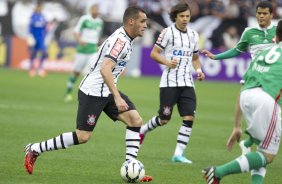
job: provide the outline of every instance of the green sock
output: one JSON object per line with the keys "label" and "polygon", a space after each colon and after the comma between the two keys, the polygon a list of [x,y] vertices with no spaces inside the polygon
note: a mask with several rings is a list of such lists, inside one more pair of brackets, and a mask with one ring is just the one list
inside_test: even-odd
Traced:
{"label": "green sock", "polygon": [[257,174],[253,175],[252,174],[251,182],[252,180],[251,184],[263,184],[263,176],[259,175],[255,175]]}
{"label": "green sock", "polygon": [[249,154],[243,155],[236,159],[221,166],[216,167],[215,174],[216,177],[221,178],[222,178],[227,175],[232,174],[246,172],[248,172],[253,169],[258,169],[265,166],[266,164],[266,159],[262,153],[258,152],[250,152]]}
{"label": "green sock", "polygon": [[260,152],[251,152],[245,155],[247,158],[249,165],[249,170],[258,169],[262,167],[265,167],[267,163],[266,157]]}
{"label": "green sock", "polygon": [[74,84],[77,78],[78,77],[76,77],[72,75],[70,76],[69,76],[67,84],[67,89],[66,94],[70,94],[72,91],[74,87]]}
{"label": "green sock", "polygon": [[252,170],[251,173],[252,178],[251,179],[252,183],[250,184],[262,184],[263,182],[263,180],[266,174],[266,168],[264,167],[260,167],[262,168]]}
{"label": "green sock", "polygon": [[252,137],[247,138],[249,139],[244,140],[244,145],[247,147],[251,147],[254,142],[253,141]]}
{"label": "green sock", "polygon": [[216,177],[221,178],[222,178],[227,175],[231,174],[240,173],[241,171],[241,169],[239,163],[235,160],[232,161],[227,163],[221,166],[216,167],[215,174]]}

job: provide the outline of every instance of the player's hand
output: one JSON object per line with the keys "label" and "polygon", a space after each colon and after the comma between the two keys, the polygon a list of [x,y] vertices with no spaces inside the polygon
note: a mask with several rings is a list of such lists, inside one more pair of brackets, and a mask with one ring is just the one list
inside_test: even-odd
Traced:
{"label": "player's hand", "polygon": [[200,82],[201,81],[205,79],[205,74],[201,71],[197,71],[197,78]]}
{"label": "player's hand", "polygon": [[80,40],[79,43],[79,45],[83,46],[87,44],[85,42]]}
{"label": "player's hand", "polygon": [[242,134],[241,128],[234,127],[232,132],[227,142],[226,146],[228,151],[232,151],[233,146],[235,142],[239,142]]}
{"label": "player's hand", "polygon": [[117,107],[119,112],[123,112],[128,110],[129,106],[128,105],[125,101],[125,100],[120,97],[116,97],[115,99],[115,103]]}
{"label": "player's hand", "polygon": [[171,61],[166,63],[166,64],[168,67],[173,69],[176,68],[177,64],[178,66],[179,61],[175,58],[174,57],[172,61],[171,59]]}
{"label": "player's hand", "polygon": [[201,53],[203,53],[206,57],[210,57],[209,58],[214,60],[215,58],[213,54],[207,50],[202,50]]}

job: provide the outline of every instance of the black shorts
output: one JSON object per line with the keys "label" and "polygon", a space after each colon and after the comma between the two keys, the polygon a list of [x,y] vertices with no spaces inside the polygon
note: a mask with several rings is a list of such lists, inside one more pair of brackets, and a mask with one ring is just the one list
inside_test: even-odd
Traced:
{"label": "black shorts", "polygon": [[[87,131],[93,131],[98,121],[100,115],[103,110],[107,115],[109,117],[114,121],[116,121],[119,114],[118,110],[115,103],[113,96],[111,94],[107,97],[100,97],[88,95],[79,90],[78,95],[79,105],[78,103],[77,120],[77,129]],[[125,100],[129,107],[127,111],[136,109],[134,105],[131,101],[127,96],[120,92],[121,97]]]}
{"label": "black shorts", "polygon": [[193,87],[163,87],[165,88],[160,88],[160,104],[159,111],[158,111],[160,119],[165,120],[170,120],[173,111],[173,107],[176,103],[177,104],[179,113],[181,117],[186,116],[194,116],[196,109],[196,95]]}

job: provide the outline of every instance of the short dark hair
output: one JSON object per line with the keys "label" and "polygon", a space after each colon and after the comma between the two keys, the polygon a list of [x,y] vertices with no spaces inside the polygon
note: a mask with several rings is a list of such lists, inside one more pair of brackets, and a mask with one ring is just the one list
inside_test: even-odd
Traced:
{"label": "short dark hair", "polygon": [[180,3],[179,3],[172,7],[170,12],[169,15],[172,22],[175,22],[175,18],[177,17],[177,14],[188,10],[190,11],[190,8],[188,4],[186,3],[182,3],[184,2]]}
{"label": "short dark hair", "polygon": [[282,20],[279,20],[278,25],[277,23],[276,33],[276,37],[278,37],[279,42],[282,41]]}
{"label": "short dark hair", "polygon": [[273,12],[273,8],[272,4],[268,1],[264,1],[266,0],[259,2],[256,7],[256,12],[258,9],[259,8],[269,8],[270,14],[274,13]]}
{"label": "short dark hair", "polygon": [[124,13],[123,18],[123,23],[126,23],[127,20],[131,18],[136,18],[138,16],[139,12],[142,12],[146,14],[145,10],[138,6],[131,6],[127,8]]}

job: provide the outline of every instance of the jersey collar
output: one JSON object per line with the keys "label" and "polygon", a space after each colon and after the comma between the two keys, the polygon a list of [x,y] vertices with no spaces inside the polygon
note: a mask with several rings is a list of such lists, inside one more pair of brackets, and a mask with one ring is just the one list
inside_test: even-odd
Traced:
{"label": "jersey collar", "polygon": [[131,41],[133,41],[134,38],[129,35],[126,31],[124,27],[121,28],[124,30],[124,31],[126,35],[130,40]]}
{"label": "jersey collar", "polygon": [[187,29],[189,28],[186,28],[186,31],[183,31],[178,28],[177,28],[176,24],[174,24],[175,28],[179,31],[183,33],[187,33]]}
{"label": "jersey collar", "polygon": [[263,31],[271,29],[274,25],[272,22],[271,23],[267,28],[263,28],[258,25],[257,27],[258,29]]}

